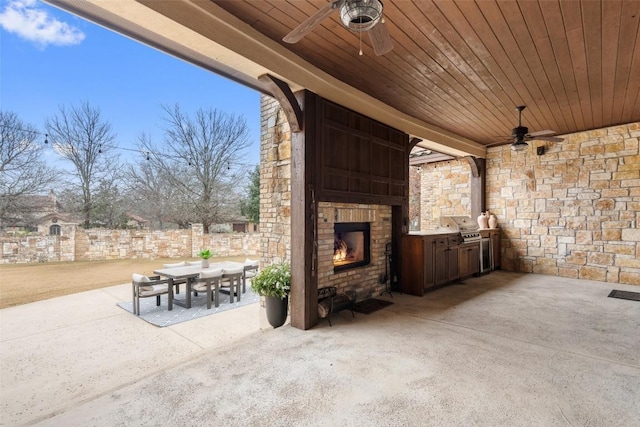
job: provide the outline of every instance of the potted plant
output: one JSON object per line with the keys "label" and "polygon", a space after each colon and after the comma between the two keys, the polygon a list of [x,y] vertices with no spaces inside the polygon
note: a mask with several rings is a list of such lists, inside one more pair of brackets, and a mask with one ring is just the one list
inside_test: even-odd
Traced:
{"label": "potted plant", "polygon": [[251,281],[251,287],[254,292],[261,296],[265,296],[265,303],[267,318],[270,324],[275,328],[282,326],[286,320],[288,308],[288,299],[291,283],[291,272],[289,263],[282,262],[268,266],[259,272]]}
{"label": "potted plant", "polygon": [[208,249],[204,249],[199,252],[198,255],[202,260],[202,268],[209,268],[209,260],[213,255],[213,253]]}

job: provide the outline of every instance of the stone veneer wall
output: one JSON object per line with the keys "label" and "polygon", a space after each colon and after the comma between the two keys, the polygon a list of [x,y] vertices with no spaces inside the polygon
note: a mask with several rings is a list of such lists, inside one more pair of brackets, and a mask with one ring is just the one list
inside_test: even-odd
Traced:
{"label": "stone veneer wall", "polygon": [[261,131],[260,172],[260,255],[262,267],[278,262],[291,260],[290,244],[291,204],[291,134],[289,125],[283,112],[277,101],[273,98],[263,95],[261,99]]}
{"label": "stone veneer wall", "polygon": [[[348,289],[356,291],[358,300],[363,300],[378,295],[385,289],[385,285],[380,283],[378,278],[385,273],[385,244],[391,241],[391,221],[392,213],[391,206],[319,202],[318,208],[318,287],[335,286],[339,289]],[[352,222],[369,222],[371,237],[370,241],[371,261],[369,265],[341,272],[333,273],[334,227],[335,222],[345,223]]]}
{"label": "stone veneer wall", "polygon": [[[620,283],[640,285],[640,162],[639,140],[640,134],[640,123],[629,124],[567,135],[564,142],[554,144],[532,141],[526,152],[513,152],[506,146],[489,149],[487,157],[487,208],[498,217],[503,236],[502,268],[515,271],[529,272]],[[534,148],[542,145],[546,146],[546,154],[537,156]]]}
{"label": "stone veneer wall", "polygon": [[441,216],[453,216],[470,215],[471,208],[470,191],[470,184],[471,171],[468,162],[461,160],[453,160],[444,162],[424,164],[420,171],[420,193],[421,197],[420,230],[437,229],[440,225],[439,220]]}
{"label": "stone veneer wall", "polygon": [[[488,149],[487,158],[486,195],[487,209],[497,216],[502,235],[502,268],[508,270],[640,285],[640,156],[639,145],[640,123],[631,124],[566,135],[563,142],[554,144],[533,140],[528,150],[523,152],[512,152],[509,145]],[[439,215],[470,215],[470,205],[468,201],[470,173],[463,160],[422,166],[422,229],[433,228]],[[535,151],[537,146],[545,146],[546,153],[538,157]],[[457,206],[452,195],[453,190],[462,192]],[[438,188],[438,181],[442,182],[442,188]]]}
{"label": "stone veneer wall", "polygon": [[222,233],[204,234],[202,224],[194,224],[191,230],[169,230],[159,231],[137,230],[115,230],[95,229],[85,230],[74,224],[62,224],[60,236],[41,235],[20,237],[0,237],[0,263],[16,263],[90,261],[120,259],[192,258],[196,258],[199,251],[203,248],[209,248],[218,256],[255,256],[259,249],[259,238],[258,234],[236,233]]}

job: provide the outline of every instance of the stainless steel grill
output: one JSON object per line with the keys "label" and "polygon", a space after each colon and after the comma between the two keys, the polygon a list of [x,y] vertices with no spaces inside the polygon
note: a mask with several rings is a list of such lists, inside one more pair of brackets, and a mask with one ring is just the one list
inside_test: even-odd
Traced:
{"label": "stainless steel grill", "polygon": [[478,230],[478,225],[471,217],[465,216],[444,216],[439,218],[441,227],[449,230],[452,232],[457,232],[459,233],[463,243],[479,242],[482,238]]}

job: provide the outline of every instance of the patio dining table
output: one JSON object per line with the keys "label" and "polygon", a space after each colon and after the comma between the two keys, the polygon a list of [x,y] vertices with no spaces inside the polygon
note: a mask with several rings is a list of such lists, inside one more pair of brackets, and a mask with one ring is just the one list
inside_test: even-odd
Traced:
{"label": "patio dining table", "polygon": [[187,309],[191,308],[192,302],[191,294],[192,289],[192,285],[201,272],[203,271],[219,269],[231,269],[243,267],[244,263],[229,261],[224,261],[220,262],[210,263],[209,268],[203,268],[198,265],[193,265],[181,267],[167,268],[159,269],[152,272],[163,277],[177,279],[186,279],[186,295],[184,300],[176,299],[172,292],[169,294],[169,298],[172,298],[172,302]]}

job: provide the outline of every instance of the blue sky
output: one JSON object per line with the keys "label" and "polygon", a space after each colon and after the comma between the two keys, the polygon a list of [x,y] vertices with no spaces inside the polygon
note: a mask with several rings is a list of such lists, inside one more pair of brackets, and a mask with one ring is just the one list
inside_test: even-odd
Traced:
{"label": "blue sky", "polygon": [[[57,113],[60,105],[79,105],[85,101],[101,110],[103,118],[112,124],[119,146],[134,148],[141,131],[150,134],[154,141],[161,142],[163,111],[161,105],[179,104],[184,111],[191,113],[200,108],[214,108],[227,113],[244,116],[250,128],[252,145],[246,156],[246,164],[258,164],[260,130],[259,93],[208,71],[204,70],[36,0],[0,0],[0,109],[16,113],[24,121],[43,131],[45,119]],[[121,158],[130,158],[136,154],[121,149]]]}

